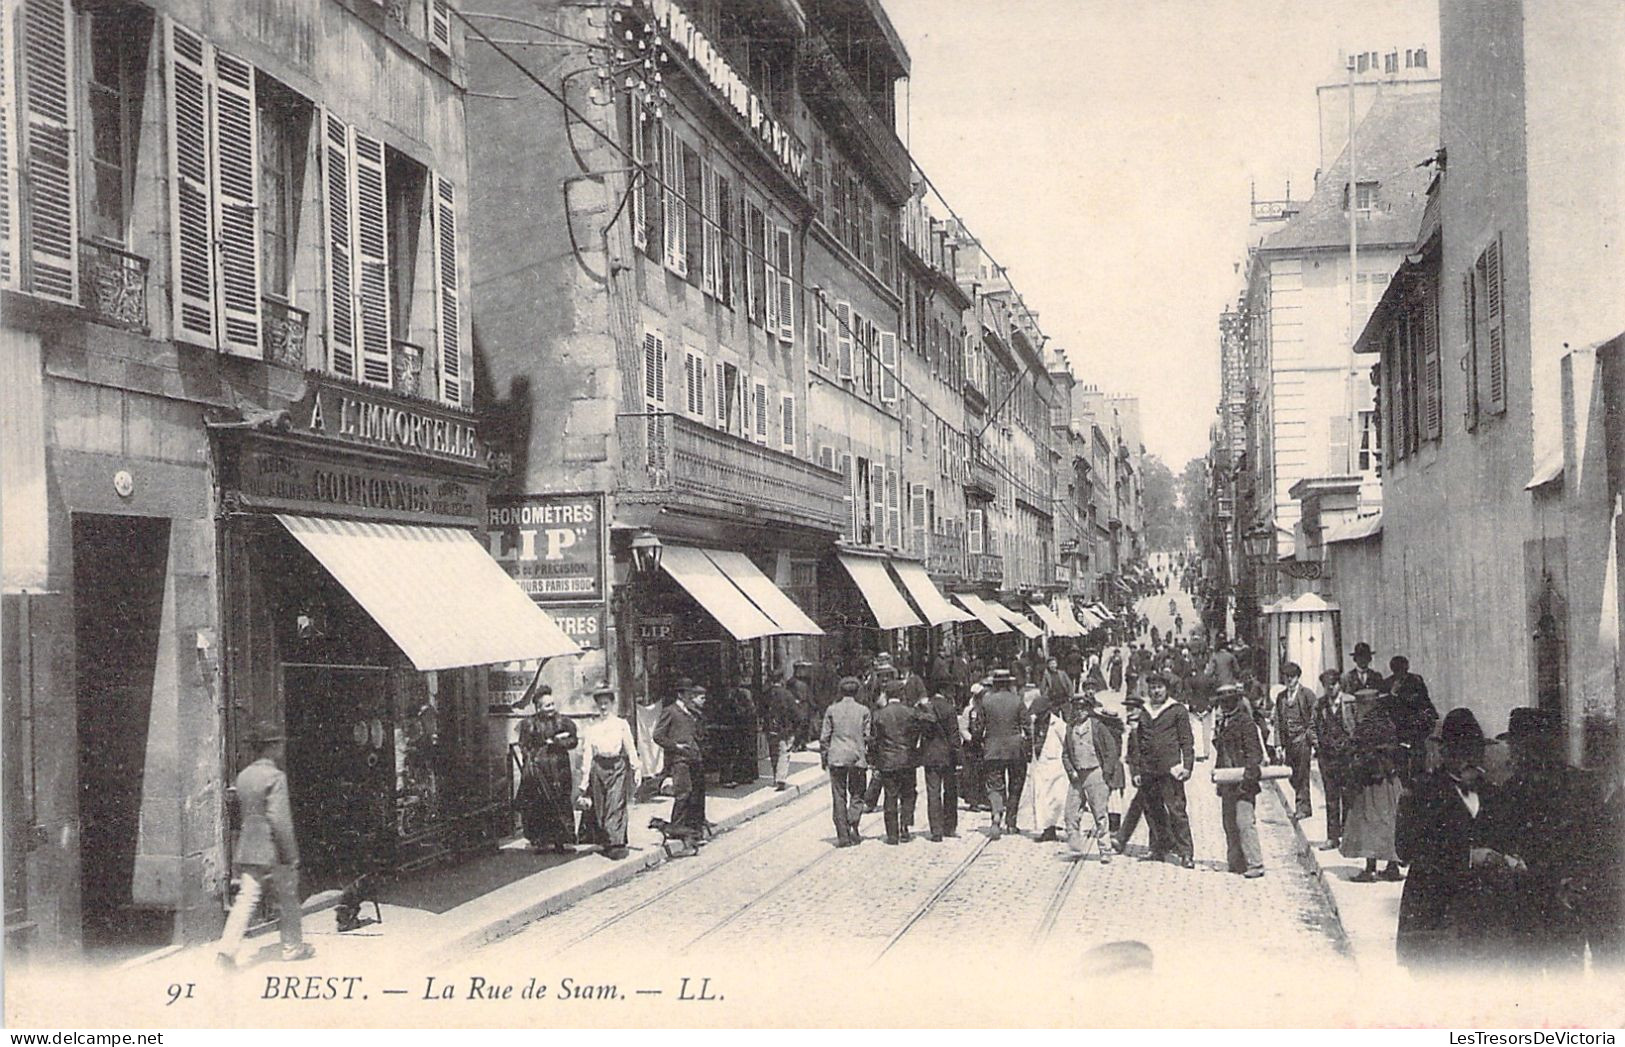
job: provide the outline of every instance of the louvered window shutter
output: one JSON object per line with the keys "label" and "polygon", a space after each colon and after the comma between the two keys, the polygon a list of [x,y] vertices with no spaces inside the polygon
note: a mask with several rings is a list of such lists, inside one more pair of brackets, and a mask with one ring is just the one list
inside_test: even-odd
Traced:
{"label": "louvered window shutter", "polygon": [[684,202],[683,264],[680,272],[698,287],[705,269],[704,171],[698,153],[686,143],[682,143],[680,153],[682,168],[682,187]]}
{"label": "louvered window shutter", "polygon": [[763,294],[764,314],[763,325],[770,338],[777,335],[779,327],[779,297],[778,293],[779,279],[778,269],[773,260],[773,225],[767,222],[766,227],[765,243],[768,255],[764,260],[763,270],[764,274]]}
{"label": "louvered window shutter", "polygon": [[[28,196],[26,249],[30,290],[37,296],[73,303],[78,301],[78,266],[77,131],[74,100],[78,85],[74,61],[76,39],[74,9],[69,0],[22,0],[22,103],[27,115],[23,167],[27,174]],[[7,3],[5,13],[9,18],[15,7]]]}
{"label": "louvered window shutter", "polygon": [[647,177],[647,161],[644,123],[649,118],[635,91],[627,94],[626,114],[632,164],[629,210],[634,245],[640,249],[647,248],[649,228],[648,203],[649,181]]}
{"label": "louvered window shutter", "polygon": [[887,486],[886,491],[887,514],[886,519],[886,544],[892,547],[899,547],[901,540],[901,527],[900,480],[895,459],[889,459],[886,475]]}
{"label": "louvered window shutter", "polygon": [[768,393],[766,383],[757,380],[753,385],[753,400],[752,409],[754,432],[754,439],[761,444],[766,444],[768,440]]}
{"label": "louvered window shutter", "polygon": [[899,365],[897,340],[895,332],[879,332],[878,337],[881,374],[881,399],[887,403],[895,403],[899,395],[898,369]]}
{"label": "louvered window shutter", "polygon": [[671,128],[662,126],[662,178],[665,184],[665,230],[665,264],[680,275],[686,275],[686,251],[687,225],[683,195],[684,180],[682,143]]}
{"label": "louvered window shutter", "polygon": [[459,277],[461,258],[456,226],[455,190],[448,179],[437,174],[432,177],[434,262],[437,315],[436,333],[440,373],[440,395],[447,404],[462,406],[470,397],[466,395],[462,378],[462,318]]}
{"label": "louvered window shutter", "polygon": [[843,500],[846,504],[847,520],[844,537],[850,541],[856,542],[859,532],[857,525],[858,504],[856,499],[857,489],[857,481],[851,456],[843,453],[839,457],[839,470],[845,479],[846,494]]}
{"label": "louvered window shutter", "polygon": [[1326,467],[1329,475],[1341,475],[1350,472],[1348,457],[1349,451],[1349,419],[1344,416],[1332,416],[1328,418],[1329,432],[1328,453]]}
{"label": "louvered window shutter", "polygon": [[868,533],[864,537],[865,544],[884,544],[886,513],[885,485],[886,471],[885,466],[877,461],[871,461],[869,468],[869,505],[870,509]]}
{"label": "louvered window shutter", "polygon": [[818,367],[826,369],[829,365],[829,353],[828,308],[825,293],[821,290],[815,292],[811,304],[815,314],[814,330],[815,336],[814,357]]}
{"label": "louvered window shutter", "polygon": [[818,463],[820,467],[828,470],[832,470],[834,466],[834,455],[833,448],[828,445],[820,445],[818,453]]}
{"label": "louvered window shutter", "polygon": [[796,401],[794,396],[790,394],[781,394],[781,446],[783,450],[794,453],[797,446],[796,419]]}
{"label": "louvered window shutter", "polygon": [[428,0],[428,40],[433,49],[449,56],[451,52],[451,18],[448,0]]}
{"label": "louvered window shutter", "polygon": [[172,245],[172,295],[175,339],[212,348],[217,347],[213,213],[210,202],[209,123],[206,46],[201,38],[171,21],[166,21]]}
{"label": "louvered window shutter", "polygon": [[641,181],[647,222],[643,244],[647,255],[652,259],[663,261],[665,250],[665,194],[661,181],[664,176],[666,131],[661,121],[642,109],[640,129],[645,175]]}
{"label": "louvered window shutter", "polygon": [[392,385],[392,355],[389,300],[387,215],[384,155],[382,142],[355,130],[352,135],[352,154],[354,165],[354,231],[361,373],[361,382],[387,387]]}
{"label": "louvered window shutter", "polygon": [[926,488],[925,483],[915,483],[910,485],[909,509],[910,513],[910,529],[912,537],[912,551],[923,559],[928,555],[927,505]]}
{"label": "louvered window shutter", "polygon": [[652,413],[663,412],[666,402],[665,365],[665,351],[663,341],[658,335],[651,331],[645,333],[643,362],[644,396],[646,410]]}
{"label": "louvered window shutter", "polygon": [[1425,292],[1423,304],[1423,424],[1424,438],[1437,441],[1442,435],[1442,384],[1438,322],[1438,289],[1430,283]]}
{"label": "louvered window shutter", "polygon": [[838,363],[838,376],[844,379],[852,379],[854,375],[854,344],[851,309],[847,302],[837,302],[835,310]]}
{"label": "louvered window shutter", "polygon": [[716,173],[708,163],[701,166],[702,217],[702,263],[701,285],[704,292],[716,298],[718,292],[718,280],[720,265],[719,251],[720,243],[716,221],[717,214]]}
{"label": "louvered window shutter", "polygon": [[15,289],[19,288],[20,258],[17,212],[18,203],[16,101],[13,86],[13,50],[14,30],[8,7],[0,10],[0,287]]}
{"label": "louvered window shutter", "polygon": [[778,335],[781,341],[790,342],[794,341],[794,312],[795,290],[793,275],[793,242],[791,229],[780,227],[776,229],[778,265]]}
{"label": "louvered window shutter", "polygon": [[257,191],[258,135],[254,67],[218,50],[213,55],[214,104],[212,110],[214,228],[218,239],[218,286],[220,349],[233,354],[257,358],[263,355],[260,333],[260,216]]}
{"label": "louvered window shutter", "polygon": [[729,400],[726,382],[726,365],[720,361],[714,363],[714,408],[717,427],[726,430],[730,429],[729,406]]}
{"label": "louvered window shutter", "polygon": [[1507,383],[1505,348],[1505,336],[1504,293],[1501,238],[1499,233],[1484,252],[1483,270],[1486,306],[1486,335],[1488,358],[1488,408],[1493,414],[1506,411]]}
{"label": "louvered window shutter", "polygon": [[967,510],[967,550],[972,555],[982,555],[984,546],[983,541],[983,511],[979,509]]}
{"label": "louvered window shutter", "polygon": [[327,338],[330,370],[336,375],[353,380],[357,378],[357,317],[354,277],[352,166],[350,162],[350,128],[344,123],[325,111],[322,115],[322,173],[325,201],[327,284]]}
{"label": "louvered window shutter", "polygon": [[732,307],[735,302],[735,254],[737,247],[733,241],[731,185],[719,172],[716,181],[716,227],[718,270],[717,297],[726,305]]}
{"label": "louvered window shutter", "polygon": [[1466,398],[1464,408],[1465,424],[1468,432],[1477,428],[1479,406],[1478,383],[1478,340],[1476,334],[1476,307],[1473,268],[1469,267],[1462,277],[1463,295],[1463,310],[1465,330],[1464,353],[1462,360]]}

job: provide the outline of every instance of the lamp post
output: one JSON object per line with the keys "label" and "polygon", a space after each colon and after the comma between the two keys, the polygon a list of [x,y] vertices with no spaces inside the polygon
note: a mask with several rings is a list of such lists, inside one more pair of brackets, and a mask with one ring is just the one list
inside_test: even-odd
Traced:
{"label": "lamp post", "polygon": [[631,558],[631,580],[641,582],[651,579],[659,569],[663,551],[663,546],[658,537],[646,529],[637,531],[630,544]]}

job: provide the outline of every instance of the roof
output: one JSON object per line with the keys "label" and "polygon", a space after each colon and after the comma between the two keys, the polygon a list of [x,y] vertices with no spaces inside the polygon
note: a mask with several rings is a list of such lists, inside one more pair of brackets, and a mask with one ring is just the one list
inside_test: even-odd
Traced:
{"label": "roof", "polygon": [[1323,544],[1356,541],[1380,535],[1382,531],[1382,515],[1380,511],[1375,514],[1346,520],[1327,531],[1322,539]]}
{"label": "roof", "polygon": [[[1431,92],[1423,94],[1391,95],[1377,98],[1355,132],[1355,165],[1357,182],[1377,181],[1379,205],[1370,216],[1358,219],[1357,234],[1359,244],[1410,244],[1415,241],[1432,169],[1417,166],[1437,154],[1439,143],[1439,96]],[[1319,179],[1315,192],[1303,210],[1262,243],[1261,250],[1274,251],[1344,246],[1348,241],[1348,218],[1343,206],[1344,187],[1348,181],[1349,159],[1347,147]]]}

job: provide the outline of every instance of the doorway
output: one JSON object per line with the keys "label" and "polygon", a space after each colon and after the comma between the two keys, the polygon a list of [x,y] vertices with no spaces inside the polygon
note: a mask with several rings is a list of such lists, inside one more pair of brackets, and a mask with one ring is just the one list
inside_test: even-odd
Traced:
{"label": "doorway", "polygon": [[82,914],[85,948],[167,944],[172,933],[173,913],[136,906],[133,899],[133,878],[139,831],[147,741],[166,581],[170,523],[169,519],[91,514],[73,514],[72,537]]}

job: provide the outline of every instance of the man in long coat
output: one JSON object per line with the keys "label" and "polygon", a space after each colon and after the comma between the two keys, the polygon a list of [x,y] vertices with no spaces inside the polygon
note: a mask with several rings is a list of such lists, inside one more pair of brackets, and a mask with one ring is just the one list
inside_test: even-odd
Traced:
{"label": "man in long coat", "polygon": [[993,674],[990,689],[982,695],[973,720],[972,734],[980,741],[988,794],[992,812],[991,837],[997,841],[1005,828],[1013,832],[1017,831],[1017,809],[1025,780],[1030,743],[1028,718],[1011,672],[1000,669]]}

